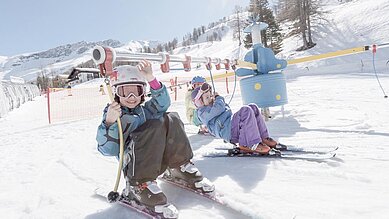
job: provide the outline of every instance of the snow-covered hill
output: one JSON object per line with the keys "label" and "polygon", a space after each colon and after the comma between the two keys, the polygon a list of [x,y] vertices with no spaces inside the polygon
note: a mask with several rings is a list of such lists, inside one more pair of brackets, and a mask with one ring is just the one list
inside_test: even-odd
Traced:
{"label": "snow-covered hill", "polygon": [[2,72],[3,66],[8,58],[9,57],[4,56],[0,56],[0,78],[2,78]]}
{"label": "snow-covered hill", "polygon": [[99,42],[86,42],[84,41],[72,44],[68,44],[44,51],[40,52],[25,54],[9,57],[0,58],[0,63],[2,63],[2,68],[4,79],[9,79],[10,76],[15,76],[24,78],[27,81],[34,81],[38,75],[44,74],[50,76],[54,76],[61,74],[70,73],[69,71],[76,66],[91,60],[91,49],[97,45],[108,46],[114,48],[123,48],[132,51],[138,51],[146,45],[154,48],[158,42],[152,41],[130,41],[129,43],[125,44],[115,40],[107,40]]}
{"label": "snow-covered hill", "polygon": [[[3,64],[1,63],[3,62],[8,58],[5,56],[0,56],[0,64]],[[2,65],[0,65],[0,66],[1,66]]]}
{"label": "snow-covered hill", "polygon": [[[324,12],[323,17],[318,21],[319,25],[315,25],[313,39],[317,44],[315,47],[306,51],[298,52],[294,50],[303,44],[299,36],[293,37],[284,40],[283,50],[280,54],[280,57],[291,59],[330,52],[368,45],[385,43],[389,43],[389,15],[388,10],[389,6],[389,2],[385,0],[356,0],[344,3],[334,0],[327,0],[324,4],[323,10]],[[318,73],[345,72],[349,71],[362,72],[373,72],[372,57],[372,51],[331,59],[321,60],[313,62],[303,63],[293,66],[289,66],[285,71],[296,73],[309,75],[313,72]],[[377,70],[381,72],[389,70],[386,64],[389,58],[389,48],[378,49],[375,59]],[[288,28],[284,24],[284,29]]]}

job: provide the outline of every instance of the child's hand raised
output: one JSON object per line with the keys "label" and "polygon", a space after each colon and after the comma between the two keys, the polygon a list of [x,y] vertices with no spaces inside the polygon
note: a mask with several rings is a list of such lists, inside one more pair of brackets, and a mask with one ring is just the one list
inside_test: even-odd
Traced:
{"label": "child's hand raised", "polygon": [[142,60],[137,66],[137,67],[142,75],[143,75],[148,82],[152,81],[156,77],[154,77],[152,69],[151,64],[150,62],[146,60]]}
{"label": "child's hand raised", "polygon": [[115,101],[113,102],[112,102],[108,108],[108,110],[106,116],[105,123],[108,127],[109,126],[116,122],[119,117],[120,117],[121,113],[121,111],[120,104]]}

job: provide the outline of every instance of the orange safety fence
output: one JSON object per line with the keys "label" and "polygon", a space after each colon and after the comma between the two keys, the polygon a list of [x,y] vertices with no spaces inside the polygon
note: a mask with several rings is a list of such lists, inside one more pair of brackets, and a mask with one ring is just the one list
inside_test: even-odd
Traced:
{"label": "orange safety fence", "polygon": [[[102,117],[103,110],[110,101],[107,92],[105,85],[101,88],[99,83],[87,86],[76,86],[72,88],[50,88],[46,96],[47,100],[48,115],[49,123],[55,123]],[[185,101],[185,96],[190,86],[188,78],[174,78],[169,81],[161,81],[168,89],[169,94],[172,101]],[[219,78],[214,81],[217,92],[221,95],[226,95],[231,92],[232,92],[234,84],[234,76],[228,78],[228,82],[226,82],[226,78]],[[236,93],[240,93],[239,85],[237,80],[236,89]],[[211,84],[213,82],[207,81]]]}

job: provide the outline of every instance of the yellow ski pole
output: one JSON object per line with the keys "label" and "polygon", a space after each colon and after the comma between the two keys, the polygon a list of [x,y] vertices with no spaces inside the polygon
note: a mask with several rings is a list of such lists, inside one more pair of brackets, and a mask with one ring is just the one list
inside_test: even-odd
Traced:
{"label": "yellow ski pole", "polygon": [[[116,58],[116,53],[112,48],[106,47],[96,46],[93,50],[92,54],[94,62],[99,65],[100,70],[100,74],[105,77],[105,83],[111,103],[114,101],[114,98],[111,86],[110,85],[110,77],[117,77],[113,73],[113,64]],[[114,202],[118,200],[120,195],[117,191],[120,182],[122,169],[123,165],[124,147],[123,134],[121,122],[120,117],[118,117],[117,122],[118,125],[119,143],[120,150],[119,155],[119,166],[118,166],[116,182],[113,191],[109,192],[107,199],[110,202]]]}
{"label": "yellow ski pole", "polygon": [[[110,202],[114,202],[118,200],[119,196],[120,196],[118,192],[117,192],[121,177],[122,167],[123,165],[124,149],[123,133],[122,128],[120,117],[117,120],[118,127],[119,141],[120,148],[119,159],[119,166],[118,166],[116,182],[114,188],[114,190],[109,193],[107,197],[108,201]],[[106,85],[110,100],[111,104],[114,100],[114,99],[111,86],[110,87],[110,82],[108,78],[106,78],[105,81],[105,85]]]}

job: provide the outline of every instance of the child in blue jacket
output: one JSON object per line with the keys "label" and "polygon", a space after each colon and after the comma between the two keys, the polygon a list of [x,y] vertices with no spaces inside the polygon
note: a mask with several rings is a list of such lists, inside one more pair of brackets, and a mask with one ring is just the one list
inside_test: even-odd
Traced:
{"label": "child in blue jacket", "polygon": [[241,107],[240,110],[233,114],[229,106],[225,101],[223,97],[219,96],[216,92],[212,95],[212,89],[210,85],[205,83],[200,87],[195,89],[192,93],[192,99],[197,108],[197,114],[200,121],[208,127],[209,132],[216,136],[234,144],[238,144],[243,149],[249,149],[262,154],[267,154],[271,149],[277,147],[278,143],[269,136],[269,133],[263,118],[257,105],[253,104],[249,104]]}
{"label": "child in blue jacket", "polygon": [[198,135],[199,134],[208,134],[208,131],[205,125],[202,125],[197,116],[197,109],[195,105],[193,104],[191,96],[192,92],[195,88],[200,87],[203,83],[207,82],[205,78],[201,76],[196,76],[194,77],[193,77],[190,83],[191,87],[190,87],[185,95],[185,99],[186,115],[188,121],[192,124],[199,127]]}
{"label": "child in blue jacket", "polygon": [[[120,66],[115,68],[116,80],[111,81],[115,96],[115,101],[105,107],[102,122],[98,128],[97,135],[98,149],[103,155],[119,157],[119,140],[117,118],[121,118],[124,142],[124,153],[123,170],[126,181],[126,195],[131,198],[159,213],[168,208],[167,199],[156,183],[156,178],[166,171],[171,176],[185,181],[189,184],[206,192],[212,192],[214,187],[190,161],[193,156],[192,150],[182,122],[177,113],[167,113],[170,103],[170,97],[165,86],[154,77],[150,63],[144,60],[136,66]],[[145,102],[146,86],[146,80],[151,88],[151,99]]]}

